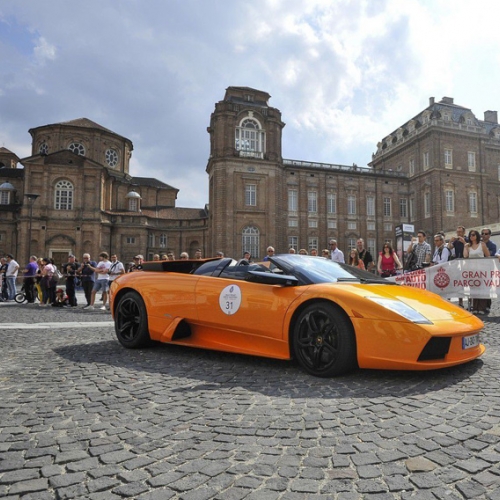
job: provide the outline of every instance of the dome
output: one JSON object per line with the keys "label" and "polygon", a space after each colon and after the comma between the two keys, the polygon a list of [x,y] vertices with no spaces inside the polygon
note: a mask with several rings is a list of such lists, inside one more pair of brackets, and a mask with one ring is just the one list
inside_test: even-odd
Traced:
{"label": "dome", "polygon": [[12,184],[8,182],[4,182],[4,183],[0,185],[0,190],[9,191],[15,191],[16,189]]}
{"label": "dome", "polygon": [[126,196],[127,199],[132,198],[134,198],[141,199],[141,195],[134,191],[130,191]]}

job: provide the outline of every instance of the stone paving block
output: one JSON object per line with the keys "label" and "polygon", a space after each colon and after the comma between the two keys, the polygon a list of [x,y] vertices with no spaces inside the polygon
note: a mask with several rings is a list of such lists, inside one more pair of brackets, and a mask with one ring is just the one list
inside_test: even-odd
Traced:
{"label": "stone paving block", "polygon": [[12,485],[9,490],[9,495],[14,495],[47,490],[48,486],[48,480],[45,478],[39,478],[41,479],[36,479],[19,482]]}

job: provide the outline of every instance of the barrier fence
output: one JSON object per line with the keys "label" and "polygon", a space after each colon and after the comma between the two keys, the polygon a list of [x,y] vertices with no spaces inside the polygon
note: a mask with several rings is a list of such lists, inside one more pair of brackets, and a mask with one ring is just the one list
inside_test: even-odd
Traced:
{"label": "barrier fence", "polygon": [[427,290],[435,293],[445,298],[475,298],[482,299],[497,298],[497,290],[500,286],[500,261],[496,258],[480,258],[476,259],[457,259],[441,264],[432,266],[419,270],[392,277],[386,279],[400,284]]}

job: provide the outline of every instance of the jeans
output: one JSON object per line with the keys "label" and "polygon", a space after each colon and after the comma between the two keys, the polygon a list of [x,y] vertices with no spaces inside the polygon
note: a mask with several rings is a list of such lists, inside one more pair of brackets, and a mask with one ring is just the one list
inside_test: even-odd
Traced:
{"label": "jeans", "polygon": [[16,277],[14,276],[7,276],[6,278],[7,282],[8,296],[8,300],[14,300],[17,291],[16,288]]}

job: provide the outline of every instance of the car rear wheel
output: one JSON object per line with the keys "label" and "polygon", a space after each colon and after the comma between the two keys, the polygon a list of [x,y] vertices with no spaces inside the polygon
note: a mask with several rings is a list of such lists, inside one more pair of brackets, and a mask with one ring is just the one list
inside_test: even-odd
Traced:
{"label": "car rear wheel", "polygon": [[122,346],[133,349],[145,346],[150,343],[150,338],[148,328],[147,313],[145,305],[143,300],[138,293],[131,291],[123,295],[119,300],[115,314],[115,330],[118,340]]}
{"label": "car rear wheel", "polygon": [[300,314],[293,329],[292,345],[295,356],[302,367],[309,373],[318,377],[329,377],[341,374],[357,367],[355,337],[352,325],[341,309],[337,306],[325,302],[310,304]]}

